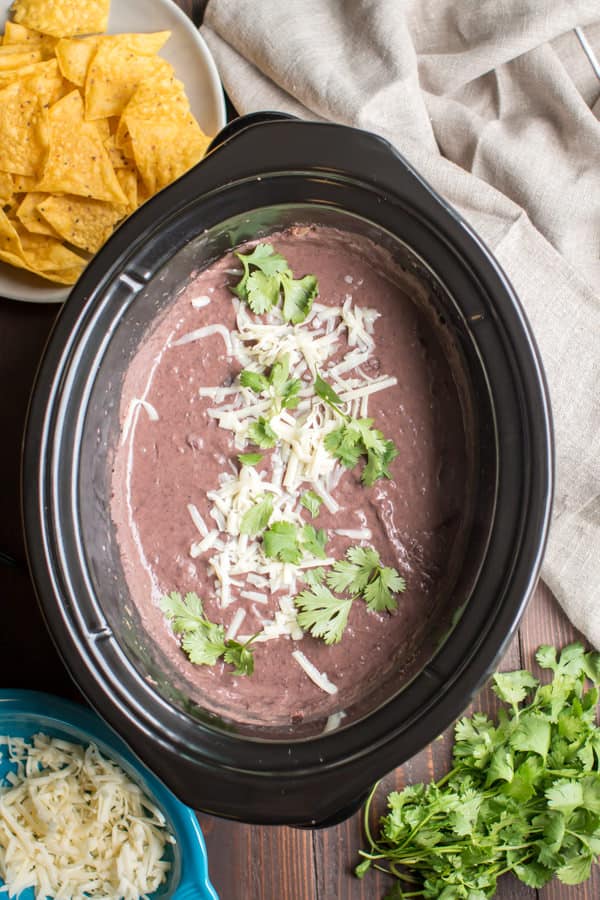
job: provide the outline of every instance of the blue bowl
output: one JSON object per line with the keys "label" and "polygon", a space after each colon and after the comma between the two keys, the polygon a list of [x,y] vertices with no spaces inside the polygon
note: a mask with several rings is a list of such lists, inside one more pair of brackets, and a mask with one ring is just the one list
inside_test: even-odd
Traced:
{"label": "blue bowl", "polygon": [[[169,851],[171,866],[167,882],[150,896],[153,900],[219,900],[209,880],[206,849],[201,830],[194,812],[178,800],[132,753],[124,742],[93,712],[78,704],[45,693],[22,690],[0,690],[0,734],[30,739],[37,732],[83,744],[94,742],[105,756],[117,763],[163,813],[176,842]],[[4,754],[0,762],[0,779],[4,781],[6,774],[15,767]],[[21,893],[20,900],[34,900],[33,888]]]}

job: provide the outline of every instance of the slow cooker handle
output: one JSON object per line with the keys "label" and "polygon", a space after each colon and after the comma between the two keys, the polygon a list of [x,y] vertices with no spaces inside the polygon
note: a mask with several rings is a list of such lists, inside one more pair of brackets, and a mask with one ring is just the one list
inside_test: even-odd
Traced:
{"label": "slow cooker handle", "polygon": [[297,120],[298,117],[280,111],[264,110],[239,116],[227,123],[217,134],[210,143],[207,149],[206,154],[210,153],[247,128],[251,126],[282,120]]}

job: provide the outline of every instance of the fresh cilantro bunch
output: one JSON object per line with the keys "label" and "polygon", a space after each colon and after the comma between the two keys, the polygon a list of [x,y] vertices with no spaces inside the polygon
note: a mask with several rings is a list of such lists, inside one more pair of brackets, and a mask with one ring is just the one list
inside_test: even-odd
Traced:
{"label": "fresh cilantro bunch", "polygon": [[301,379],[289,379],[290,362],[289,354],[285,353],[273,364],[269,375],[245,369],[240,374],[239,379],[242,386],[248,388],[258,395],[266,393],[273,399],[273,413],[277,414],[283,409],[295,409],[300,401],[299,392],[302,386]]}
{"label": "fresh cilantro bunch", "polygon": [[[299,626],[330,645],[340,641],[347,624],[350,610],[355,598],[361,597],[372,611],[392,611],[398,607],[394,594],[406,590],[405,581],[394,568],[382,566],[379,554],[371,547],[354,546],[347,550],[345,560],[336,561],[326,574],[323,569],[314,570],[305,576],[311,588],[302,592],[293,600],[299,611],[297,618]],[[351,595],[340,597],[333,594],[332,590]],[[321,584],[325,577],[328,586]]]}
{"label": "fresh cilantro bunch", "polygon": [[314,275],[307,275],[300,279],[294,279],[293,273],[284,257],[274,251],[272,245],[260,243],[249,254],[235,253],[244,269],[242,279],[231,289],[239,298],[247,302],[253,312],[258,315],[267,313],[282,301],[282,314],[285,321],[294,324],[299,324],[305,320],[318,293],[318,282]]}
{"label": "fresh cilantro bunch", "polygon": [[536,656],[539,666],[550,671],[553,679],[545,685],[526,671],[495,674],[493,688],[503,703],[495,722],[479,712],[456,723],[452,770],[437,783],[418,784],[388,795],[388,813],[380,819],[378,836],[374,837],[369,826],[370,797],[365,811],[365,830],[370,847],[355,872],[361,878],[372,865],[393,874],[398,880],[388,900],[414,896],[442,900],[484,900],[494,895],[499,876],[510,871],[531,888],[540,888],[555,875],[563,884],[577,884],[586,880],[600,853],[600,730],[595,722],[600,680],[600,655],[575,643],[564,648],[559,658],[554,647],[541,646]]}
{"label": "fresh cilantro bunch", "polygon": [[372,486],[379,478],[391,478],[389,465],[396,457],[398,452],[393,441],[385,438],[381,431],[373,427],[374,420],[370,418],[355,419],[341,411],[342,400],[332,387],[318,374],[315,380],[315,392],[321,399],[335,410],[344,420],[343,424],[326,435],[324,442],[325,448],[347,468],[353,468],[361,459],[366,457],[366,463],[362,471],[361,480],[368,487]]}
{"label": "fresh cilantro bunch", "polygon": [[234,666],[234,675],[252,675],[254,670],[254,657],[250,645],[257,635],[253,635],[249,640],[242,644],[232,639],[225,639],[225,627],[212,622],[204,616],[202,600],[193,592],[187,593],[184,599],[177,591],[161,597],[160,606],[164,614],[169,621],[175,634],[181,635],[181,646],[192,663],[198,665],[215,665],[222,656],[225,662]]}

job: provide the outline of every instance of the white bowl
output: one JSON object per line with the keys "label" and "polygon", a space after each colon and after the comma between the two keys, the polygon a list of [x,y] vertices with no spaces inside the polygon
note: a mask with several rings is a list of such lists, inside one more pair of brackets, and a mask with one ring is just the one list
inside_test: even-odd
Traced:
{"label": "white bowl", "polygon": [[[191,20],[172,0],[112,0],[108,33],[146,32],[170,30],[172,35],[159,54],[173,65],[178,78],[184,83],[192,111],[206,134],[214,136],[226,123],[225,101],[221,84],[214,60],[206,44]],[[45,303],[59,303],[64,301],[70,292],[71,287],[56,287],[37,276],[10,266],[0,261],[0,296],[23,301]],[[13,0],[0,0],[0,22],[3,29]]]}

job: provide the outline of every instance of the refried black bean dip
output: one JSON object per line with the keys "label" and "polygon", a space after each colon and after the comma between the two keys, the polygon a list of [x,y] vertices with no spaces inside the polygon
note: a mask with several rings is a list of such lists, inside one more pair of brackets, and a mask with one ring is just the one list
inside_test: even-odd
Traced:
{"label": "refried black bean dip", "polygon": [[375,680],[402,664],[399,655],[411,654],[451,589],[461,563],[469,485],[469,453],[459,388],[439,334],[441,327],[412,282],[381,248],[356,235],[323,226],[295,226],[228,255],[198,274],[163,314],[130,363],[124,383],[121,407],[122,435],[114,460],[112,513],[128,586],[144,625],[188,685],[194,701],[241,722],[275,725],[342,714]]}

